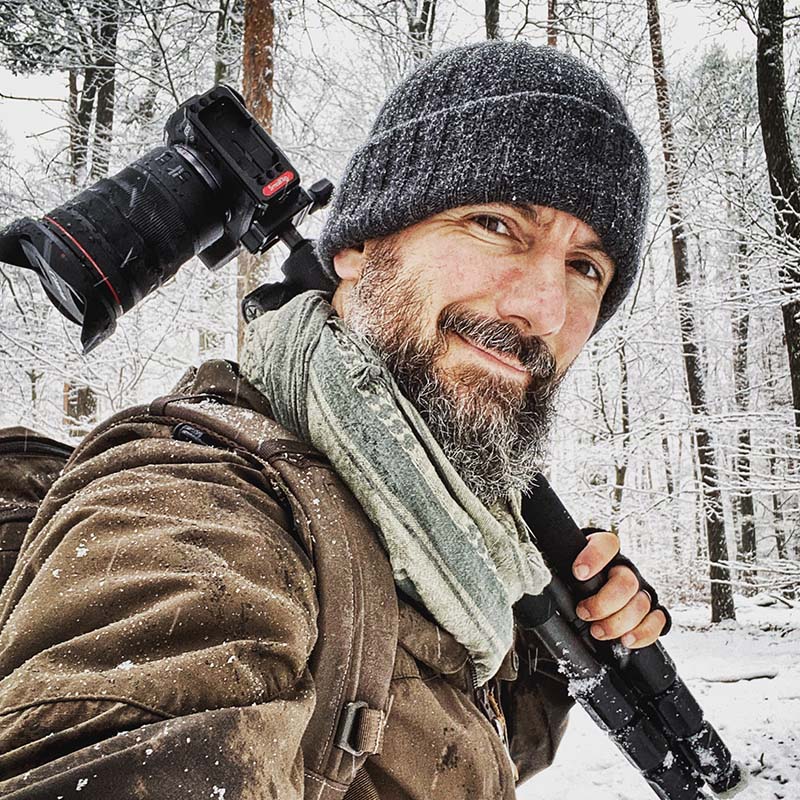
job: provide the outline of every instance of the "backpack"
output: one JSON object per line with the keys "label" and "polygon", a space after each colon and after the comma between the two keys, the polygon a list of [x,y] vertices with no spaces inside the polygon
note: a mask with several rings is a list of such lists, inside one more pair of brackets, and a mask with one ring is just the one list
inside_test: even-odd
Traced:
{"label": "backpack", "polygon": [[[304,797],[313,800],[369,800],[379,797],[363,766],[368,756],[380,751],[390,703],[389,691],[398,636],[398,611],[395,585],[388,559],[369,523],[343,525],[333,498],[342,491],[340,480],[324,456],[264,415],[228,403],[226,399],[210,394],[191,395],[179,394],[159,398],[148,405],[131,408],[116,414],[91,432],[74,451],[69,464],[78,463],[118,443],[153,434],[153,425],[169,427],[172,438],[238,452],[264,473],[277,497],[294,521],[294,534],[314,564],[319,605],[318,638],[309,663],[317,691],[317,704],[302,741],[304,760]],[[48,486],[42,480],[39,493],[19,500],[14,507],[26,510],[14,532],[19,540]],[[10,448],[0,451],[0,475],[14,473],[25,458],[30,458],[31,446],[22,454]],[[69,448],[50,442],[62,457],[57,470],[63,466]],[[25,434],[6,432],[9,441],[18,442]],[[30,442],[45,440],[28,432]],[[13,564],[20,544],[8,560]],[[49,474],[50,484],[58,473]]]}
{"label": "backpack", "polygon": [[0,429],[0,590],[5,585],[16,561],[27,529],[48,489],[59,475],[73,451],[72,447],[37,433],[30,429],[18,426]]}

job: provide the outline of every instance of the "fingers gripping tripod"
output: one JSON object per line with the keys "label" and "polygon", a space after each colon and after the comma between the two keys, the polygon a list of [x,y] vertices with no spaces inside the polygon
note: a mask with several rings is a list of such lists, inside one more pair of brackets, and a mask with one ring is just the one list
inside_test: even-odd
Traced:
{"label": "fingers gripping tripod", "polygon": [[552,581],[540,596],[525,595],[515,608],[521,625],[534,631],[569,680],[570,692],[604,730],[663,800],[697,800],[708,797],[703,786],[707,786],[717,794],[735,791],[744,784],[742,771],[713,727],[704,719],[702,710],[676,671],[674,663],[660,643],[631,651],[618,643],[599,642],[588,634],[588,625],[574,613],[578,601],[595,593],[606,580],[602,575],[583,582],[572,577],[572,563],[587,541],[545,479],[539,475],[528,497],[523,498],[523,514],[554,575]]}

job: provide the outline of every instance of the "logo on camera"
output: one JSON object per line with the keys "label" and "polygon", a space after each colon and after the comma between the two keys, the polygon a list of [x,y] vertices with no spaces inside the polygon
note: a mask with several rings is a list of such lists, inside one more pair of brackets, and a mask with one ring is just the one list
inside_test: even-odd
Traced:
{"label": "logo on camera", "polygon": [[295,175],[291,170],[287,170],[262,188],[262,194],[266,197],[271,197],[279,191],[287,186],[295,179]]}

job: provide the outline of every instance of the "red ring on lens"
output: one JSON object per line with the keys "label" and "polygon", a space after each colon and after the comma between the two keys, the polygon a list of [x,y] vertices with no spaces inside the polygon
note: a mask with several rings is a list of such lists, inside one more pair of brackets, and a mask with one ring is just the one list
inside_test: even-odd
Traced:
{"label": "red ring on lens", "polygon": [[50,217],[45,216],[43,219],[49,222],[61,231],[78,249],[85,257],[94,268],[101,278],[103,282],[107,287],[117,304],[122,308],[122,303],[116,291],[111,283],[100,267],[80,243],[61,225],[57,221]]}

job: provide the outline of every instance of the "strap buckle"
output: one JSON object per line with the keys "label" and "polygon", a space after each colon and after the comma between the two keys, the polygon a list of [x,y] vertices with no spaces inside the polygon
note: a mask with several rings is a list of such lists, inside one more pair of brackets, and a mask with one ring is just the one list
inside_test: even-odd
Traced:
{"label": "strap buckle", "polygon": [[335,742],[336,746],[356,757],[380,752],[382,745],[384,725],[386,716],[383,711],[370,708],[366,701],[353,701],[344,707]]}

